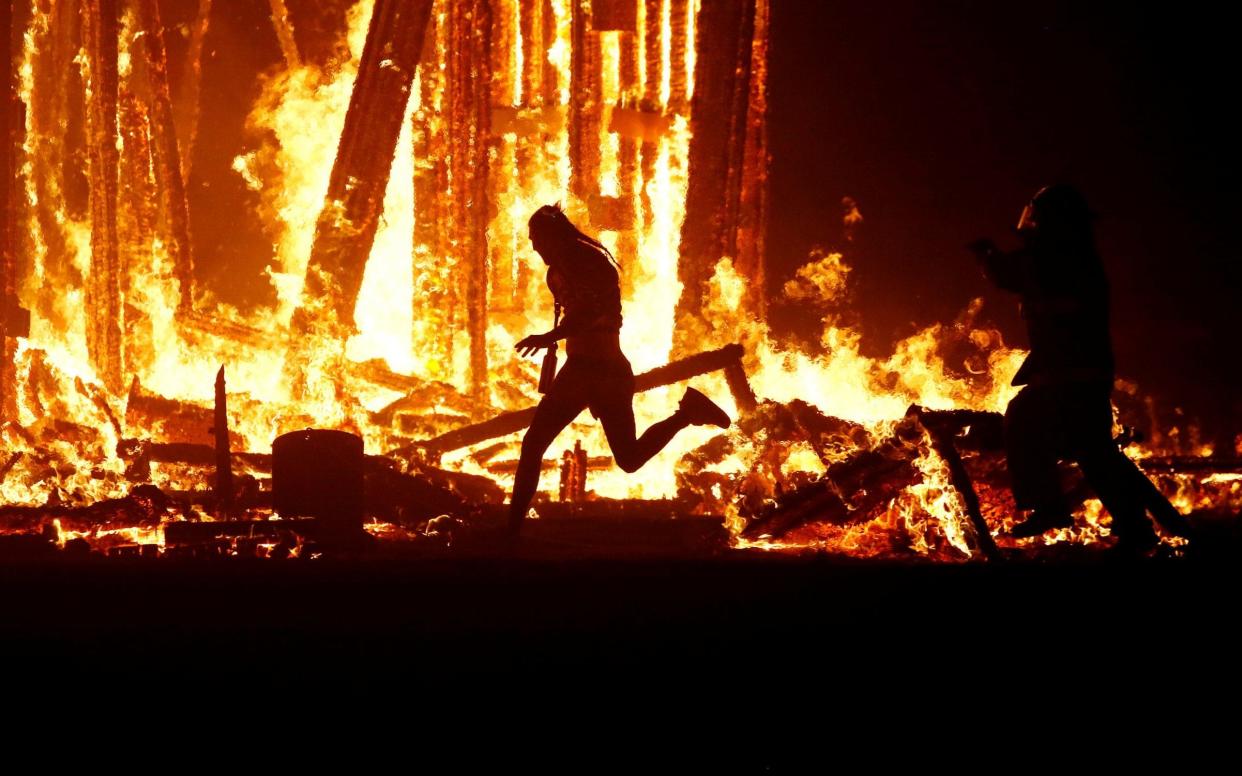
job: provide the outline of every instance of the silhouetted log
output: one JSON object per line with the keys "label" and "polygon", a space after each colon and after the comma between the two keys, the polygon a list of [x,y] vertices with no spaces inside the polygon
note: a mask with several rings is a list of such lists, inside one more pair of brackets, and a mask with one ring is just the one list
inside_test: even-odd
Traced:
{"label": "silhouetted log", "polygon": [[296,319],[304,326],[331,310],[331,320],[352,325],[355,304],[383,205],[383,199],[432,4],[431,0],[376,0],[367,37],[323,207],[319,217],[306,274],[306,300]]}
{"label": "silhouetted log", "polygon": [[745,538],[754,539],[763,537],[780,538],[796,528],[812,522],[844,523],[863,522],[873,518],[901,491],[917,482],[921,474],[915,463],[921,452],[923,429],[916,416],[909,415],[894,427],[892,435],[873,448],[861,451],[842,461],[831,465],[819,480],[779,497],[774,504],[752,519],[742,533]]}
{"label": "silhouetted log", "polygon": [[[214,467],[217,463],[217,451],[212,445],[178,442],[161,442],[133,439],[123,439],[118,442],[118,454],[123,460],[168,463],[207,467]],[[230,461],[235,460],[251,470],[262,472],[271,470],[271,455],[263,453],[236,452],[230,454]]]}
{"label": "silhouetted log", "polygon": [[89,79],[87,110],[89,193],[91,217],[91,251],[90,272],[86,285],[86,339],[91,363],[103,383],[116,394],[123,388],[123,361],[121,325],[122,305],[117,230],[117,204],[119,160],[117,123],[118,75],[118,22],[116,0],[84,0],[82,17],[84,46],[87,56]]}
{"label": "silhouetted log", "polygon": [[136,0],[146,46],[142,48],[147,57],[147,73],[150,85],[151,109],[151,125],[156,175],[167,219],[168,251],[173,261],[173,273],[178,282],[180,293],[178,305],[180,309],[188,309],[193,303],[193,273],[192,246],[190,237],[188,205],[182,173],[182,159],[172,109],[167,69],[167,57],[162,24],[157,0]]}
{"label": "silhouetted log", "polygon": [[912,408],[928,432],[935,450],[945,462],[949,470],[951,483],[962,497],[975,534],[975,542],[987,560],[999,560],[1000,554],[981,511],[979,498],[955,444],[954,440],[963,427],[960,418],[949,416],[919,408]]}
{"label": "silhouetted log", "polygon": [[[412,447],[424,450],[436,455],[520,431],[528,426],[533,418],[535,411],[534,407],[504,413],[482,422],[451,431],[425,442],[416,443]],[[740,359],[743,351],[740,345],[733,344],[723,348],[694,355],[635,376],[635,392],[638,393],[679,382],[720,369],[726,368]],[[395,451],[399,455],[411,451]]]}
{"label": "silhouetted log", "polygon": [[[614,466],[615,462],[612,456],[592,456],[583,458],[581,466],[582,470],[605,470],[610,469]],[[519,459],[508,459],[488,464],[486,468],[492,473],[510,475],[515,474],[519,463]],[[550,471],[562,467],[564,457],[553,459],[542,459],[540,467],[542,471]],[[566,451],[567,454],[572,454],[572,451]]]}
{"label": "silhouetted log", "polygon": [[169,503],[167,496],[157,487],[150,485],[138,485],[126,497],[103,500],[88,506],[71,506],[59,504],[47,504],[40,506],[0,506],[0,526],[7,531],[35,531],[55,520],[59,520],[63,530],[86,531],[101,528],[132,527],[153,527],[159,524],[166,513]]}
{"label": "silhouetted log", "polygon": [[198,522],[194,521],[177,521],[166,523],[164,529],[165,547],[197,544],[220,539],[228,539],[245,537],[268,538],[276,538],[289,533],[305,536],[316,534],[317,522],[316,518],[299,518],[295,519],[265,520],[235,520]]}
{"label": "silhouetted log", "polygon": [[232,506],[233,496],[233,477],[228,423],[227,402],[224,366],[221,366],[216,378],[213,429],[215,451],[215,474],[214,489],[218,506],[226,510]]}
{"label": "silhouetted log", "polygon": [[1139,463],[1142,470],[1153,473],[1242,473],[1242,458],[1222,456],[1156,456],[1142,459]]}
{"label": "silhouetted log", "polygon": [[[683,289],[678,305],[678,319],[700,317],[704,288],[721,257],[736,257],[739,202],[745,155],[756,0],[722,0],[700,6],[696,27],[697,54],[692,108],[686,212],[682,227],[681,258],[678,267]],[[674,67],[674,87],[678,83]]]}
{"label": "silhouetted log", "polygon": [[592,28],[590,4],[584,0],[571,0],[571,66],[568,111],[569,154],[571,166],[570,189],[579,199],[588,200],[599,193],[598,180],[600,162],[600,102],[601,94],[599,38]]}
{"label": "silhouetted log", "polygon": [[491,111],[490,92],[492,7],[490,0],[460,0],[449,4],[447,22],[449,30],[446,57],[446,126],[449,148],[449,172],[453,193],[449,206],[450,224],[449,242],[455,255],[456,270],[465,276],[465,320],[470,350],[470,394],[479,399],[485,394],[488,380],[486,333],[488,318],[488,268],[487,227],[490,219],[488,195],[488,143]]}
{"label": "silhouetted log", "polygon": [[[136,376],[131,383],[126,409],[125,426],[131,432],[141,432],[145,435],[161,441],[189,443],[201,445],[214,451],[215,437],[212,431],[215,422],[214,413],[211,407],[164,397],[144,391]],[[233,439],[235,445],[239,440]]]}

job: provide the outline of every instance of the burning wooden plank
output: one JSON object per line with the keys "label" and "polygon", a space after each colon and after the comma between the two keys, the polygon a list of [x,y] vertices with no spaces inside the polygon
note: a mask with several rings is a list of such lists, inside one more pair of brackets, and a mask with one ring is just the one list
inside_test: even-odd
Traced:
{"label": "burning wooden plank", "polygon": [[[483,422],[460,428],[424,442],[417,443],[409,449],[394,451],[394,455],[403,457],[419,449],[436,455],[520,431],[528,426],[534,417],[535,407],[503,413]],[[701,353],[665,365],[635,376],[635,394],[686,380],[714,371],[727,368],[740,361],[743,351],[740,345],[733,344],[717,350]]]}
{"label": "burning wooden plank", "polygon": [[569,104],[568,108],[569,152],[571,163],[570,190],[584,201],[598,193],[598,178],[600,162],[599,135],[600,123],[600,56],[598,35],[592,28],[590,3],[585,0],[572,0],[571,23],[571,70]]}
{"label": "burning wooden plank", "polygon": [[168,250],[173,262],[173,273],[180,286],[179,309],[185,310],[193,305],[193,273],[188,206],[182,171],[182,159],[172,112],[163,29],[157,0],[137,0],[138,13],[146,45],[142,49],[146,55],[146,72],[150,85],[152,147],[158,188],[162,197],[167,224]]}
{"label": "burning wooden plank", "polygon": [[96,373],[112,392],[119,393],[123,385],[122,318],[117,226],[118,169],[119,165],[117,118],[118,83],[118,22],[116,0],[85,0],[83,7],[83,37],[87,56],[89,83],[87,108],[89,192],[91,219],[91,252],[90,273],[86,285],[86,308],[90,313],[87,318],[86,335],[89,354]]}
{"label": "burning wooden plank", "polygon": [[231,509],[233,498],[233,479],[227,407],[227,398],[225,388],[225,366],[221,366],[216,378],[214,415],[212,431],[215,439],[215,493],[218,507],[222,512]]}
{"label": "burning wooden plank", "polygon": [[[681,320],[699,318],[704,287],[721,257],[737,257],[738,224],[747,139],[757,0],[723,0],[701,6],[696,24],[697,55],[691,120],[690,167],[681,242],[681,259],[677,268],[684,288],[678,304],[679,331],[686,332]],[[674,78],[674,92],[679,79]]]}
{"label": "burning wooden plank", "polygon": [[185,58],[185,66],[180,89],[176,98],[177,108],[173,113],[181,118],[176,124],[179,150],[181,155],[181,177],[184,184],[189,186],[194,149],[197,138],[200,110],[200,94],[202,75],[202,60],[203,44],[210,23],[212,0],[199,0],[197,14],[190,31],[189,45]]}
{"label": "burning wooden plank", "polygon": [[938,413],[932,413],[918,407],[917,413],[921,423],[928,431],[934,448],[948,466],[952,484],[962,498],[975,533],[976,542],[987,560],[997,560],[1001,556],[981,511],[979,499],[973,484],[955,444],[954,439],[963,429],[962,422]]}
{"label": "burning wooden plank", "polygon": [[487,279],[487,226],[490,219],[488,196],[487,153],[491,111],[490,95],[492,6],[489,0],[461,0],[449,4],[448,19],[449,30],[446,68],[447,128],[450,149],[449,183],[452,193],[450,207],[452,230],[451,241],[455,249],[458,270],[465,273],[466,326],[470,345],[470,383],[472,396],[480,397],[485,393],[488,377],[486,334],[488,319]]}
{"label": "burning wooden plank", "polygon": [[432,4],[430,0],[376,0],[367,37],[323,207],[316,225],[316,233],[306,273],[306,300],[298,312],[302,327],[328,313],[330,322],[352,323],[353,311],[382,210],[383,199]]}
{"label": "burning wooden plank", "polygon": [[[89,216],[84,109],[84,83],[83,62],[79,55],[83,47],[81,16],[77,3],[56,3],[46,14],[35,14],[27,32],[31,39],[31,74],[34,84],[50,84],[53,88],[33,88],[26,106],[31,131],[27,139],[29,174],[28,187],[33,190],[35,203],[10,203],[22,211],[22,222],[36,221],[41,245],[34,239],[33,230],[24,230],[19,255],[42,255],[43,283],[52,287],[81,288],[83,277],[74,263],[71,229]],[[67,323],[54,294],[41,294],[34,301],[40,316],[61,327]],[[15,123],[10,125],[10,131],[25,130],[19,114],[14,112]]]}
{"label": "burning wooden plank", "polygon": [[12,26],[12,9],[9,2],[0,11],[0,62],[4,63],[3,72],[0,76],[0,423],[16,418],[14,347],[12,343],[13,333],[6,312],[15,305],[16,257],[15,247],[16,181],[17,118],[22,112],[16,94],[11,62]]}

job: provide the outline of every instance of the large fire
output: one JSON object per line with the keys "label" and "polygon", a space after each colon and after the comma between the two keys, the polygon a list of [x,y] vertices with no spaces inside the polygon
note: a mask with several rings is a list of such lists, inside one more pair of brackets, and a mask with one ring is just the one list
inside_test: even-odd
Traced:
{"label": "large fire", "polygon": [[[201,459],[135,455],[156,445],[208,446],[217,369],[227,372],[228,438],[245,488],[265,490],[264,455],[279,434],[309,427],[344,429],[362,436],[368,454],[387,455],[409,474],[431,468],[486,477],[508,491],[521,429],[454,447],[426,445],[450,431],[536,404],[537,363],[513,355],[516,340],[549,327],[552,315],[541,263],[526,238],[526,219],[539,205],[562,202],[572,219],[609,246],[622,265],[625,318],[621,344],[638,374],[700,352],[742,345],[742,375],[757,405],[719,367],[694,381],[738,421],[726,434],[691,428],[635,476],[592,465],[588,488],[595,499],[677,499],[684,511],[723,517],[737,548],[815,548],[858,556],[980,557],[982,536],[929,424],[909,409],[1000,413],[1014,392],[1008,383],[1023,355],[984,322],[977,300],[952,324],[932,326],[898,343],[886,359],[865,356],[848,307],[849,267],[841,253],[818,252],[782,287],[785,300],[821,311],[822,331],[810,344],[783,344],[763,323],[762,232],[746,219],[762,217],[766,156],[762,133],[768,0],[727,3],[742,12],[751,74],[740,93],[746,140],[737,150],[735,229],[723,249],[706,258],[683,246],[692,184],[701,25],[724,23],[691,0],[477,0],[432,2],[421,53],[401,116],[371,243],[347,322],[322,311],[349,295],[316,258],[322,234],[347,232],[353,222],[331,187],[366,61],[376,0],[359,0],[347,9],[338,57],[325,62],[299,55],[284,3],[272,3],[285,63],[267,74],[247,120],[253,145],[235,158],[232,169],[260,198],[263,227],[272,238],[274,306],[236,310],[191,281],[182,158],[169,159],[179,137],[187,159],[199,111],[169,111],[167,62],[155,0],[41,0],[30,9],[16,87],[26,108],[19,172],[18,230],[26,262],[17,289],[31,316],[28,336],[17,338],[0,498],[19,509],[10,530],[42,529],[59,543],[164,545],[170,523],[270,515],[270,507],[252,505],[228,516],[193,498],[212,482]],[[877,449],[905,466],[900,488],[844,496],[849,519],[804,521],[777,536],[751,530],[778,499]],[[1242,481],[1235,473],[1172,474],[1159,481],[1181,510],[1242,506]],[[1011,504],[970,459],[990,534],[1009,527]],[[674,410],[683,387],[659,385],[634,397],[640,429]],[[1055,540],[1090,544],[1108,537],[1108,520],[1095,501],[1086,501],[1077,527]],[[609,455],[599,426],[584,416],[560,439],[566,449],[580,443],[588,461]],[[435,520],[404,524],[374,516],[368,528],[379,537],[432,534]],[[1213,451],[1133,446],[1135,457]],[[132,525],[92,506],[123,501]],[[190,57],[200,56],[206,16],[191,31]],[[556,493],[558,466],[545,466],[541,492]],[[115,57],[108,59],[108,14],[115,14]],[[833,434],[814,432],[808,418],[835,423]],[[855,225],[863,216],[851,201],[844,217]],[[182,66],[181,79],[197,78],[198,63]]]}

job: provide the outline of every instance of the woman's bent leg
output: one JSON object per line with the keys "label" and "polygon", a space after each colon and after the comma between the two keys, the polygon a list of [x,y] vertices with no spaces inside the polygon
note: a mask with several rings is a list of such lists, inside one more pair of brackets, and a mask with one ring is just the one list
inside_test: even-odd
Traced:
{"label": "woman's bent leg", "polygon": [[635,438],[636,432],[631,397],[627,397],[624,403],[616,401],[597,408],[597,414],[604,428],[614,459],[619,467],[628,473],[635,472],[665,447],[678,432],[690,424],[679,410],[669,417],[650,426],[641,437]]}

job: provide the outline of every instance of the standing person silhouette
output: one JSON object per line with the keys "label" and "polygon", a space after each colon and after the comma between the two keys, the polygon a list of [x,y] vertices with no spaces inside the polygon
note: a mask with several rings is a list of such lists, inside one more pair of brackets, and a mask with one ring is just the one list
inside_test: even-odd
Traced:
{"label": "standing person silhouette", "polygon": [[731,422],[726,413],[700,392],[689,387],[675,412],[637,437],[632,404],[634,377],[630,363],[620,349],[619,334],[622,323],[619,277],[612,255],[601,243],[580,231],[557,205],[541,206],[528,221],[531,245],[548,266],[547,284],[564,316],[549,333],[528,335],[514,346],[525,357],[566,339],[567,360],[536,409],[535,416],[524,437],[509,510],[509,531],[516,539],[537,488],[544,453],[559,433],[587,408],[601,421],[616,464],[624,471],[634,473],[689,425],[714,425],[726,428]]}
{"label": "standing person silhouette", "polygon": [[1057,465],[1060,459],[1077,461],[1085,478],[1111,515],[1120,551],[1143,554],[1158,542],[1146,513],[1149,508],[1168,529],[1185,534],[1184,520],[1119,448],[1112,436],[1111,394],[1115,375],[1109,323],[1109,285],[1094,240],[1093,215],[1081,194],[1071,186],[1060,184],[1041,189],[1024,209],[1016,230],[1024,246],[1012,252],[1001,252],[987,239],[972,244],[988,277],[999,287],[1019,294],[1031,351],[1012,381],[1023,388],[1005,410],[1005,433],[1008,464],[1015,504],[1029,516],[1011,532],[1018,538],[1033,537],[1053,529],[1071,526],[1074,522],[1061,487]]}

